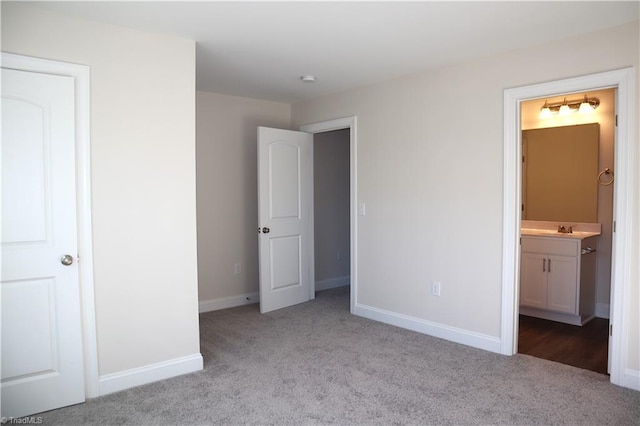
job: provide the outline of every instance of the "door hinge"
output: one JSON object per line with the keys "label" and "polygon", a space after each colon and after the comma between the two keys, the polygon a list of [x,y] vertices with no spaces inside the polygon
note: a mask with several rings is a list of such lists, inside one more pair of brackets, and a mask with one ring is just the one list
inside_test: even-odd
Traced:
{"label": "door hinge", "polygon": [[613,232],[616,232],[616,221],[613,221]]}
{"label": "door hinge", "polygon": [[523,154],[522,159],[522,163],[525,163],[525,157]]}
{"label": "door hinge", "polygon": [[618,127],[618,116],[616,113],[615,120],[615,126]]}
{"label": "door hinge", "polygon": [[613,332],[613,328],[611,323],[610,325],[609,336],[612,336]]}

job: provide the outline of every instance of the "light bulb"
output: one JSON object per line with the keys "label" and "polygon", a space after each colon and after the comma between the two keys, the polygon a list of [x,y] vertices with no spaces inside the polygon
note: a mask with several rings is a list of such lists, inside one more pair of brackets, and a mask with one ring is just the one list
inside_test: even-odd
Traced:
{"label": "light bulb", "polygon": [[552,117],[552,113],[550,109],[546,100],[542,108],[541,109],[539,117],[539,118],[543,119]]}
{"label": "light bulb", "polygon": [[580,105],[579,110],[580,113],[592,113],[594,110],[593,106],[589,103],[586,94],[584,100]]}
{"label": "light bulb", "polygon": [[559,115],[561,115],[565,116],[571,114],[571,109],[566,102],[566,97],[564,100],[563,106],[562,104],[559,110]]}

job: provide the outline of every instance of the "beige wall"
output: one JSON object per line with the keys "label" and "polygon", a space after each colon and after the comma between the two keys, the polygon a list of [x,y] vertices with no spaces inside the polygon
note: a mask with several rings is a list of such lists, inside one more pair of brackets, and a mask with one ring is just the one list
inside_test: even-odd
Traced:
{"label": "beige wall", "polygon": [[199,329],[198,325],[195,186],[195,45],[193,41],[144,33],[58,15],[20,4],[2,3],[2,51],[87,65],[91,71],[91,151],[95,292],[99,369],[100,376],[199,353]]}
{"label": "beige wall", "polygon": [[[199,300],[206,301],[258,292],[257,187],[257,126],[263,126],[290,129],[291,107],[287,104],[202,92],[197,92],[197,183]],[[242,263],[242,273],[235,274],[235,263]]]}
{"label": "beige wall", "polygon": [[344,129],[314,134],[314,234],[315,278],[316,282],[330,280],[348,276],[350,272],[350,214],[349,182],[350,178],[350,129]]}
{"label": "beige wall", "polygon": [[[296,104],[293,108],[293,126],[353,115],[358,117],[358,196],[360,202],[366,202],[366,216],[358,217],[358,303],[420,319],[500,338],[501,311],[503,153],[503,97],[505,89],[630,66],[639,67],[638,21],[630,24],[583,36],[516,51]],[[632,182],[633,212],[631,286],[626,354],[627,368],[640,371],[638,310],[639,252],[638,218],[640,214],[637,196],[640,186],[636,169]],[[442,296],[431,296],[428,289],[432,280],[442,281]],[[636,123],[633,144],[638,144]],[[635,105],[639,101],[636,86]]]}
{"label": "beige wall", "polygon": [[[615,173],[614,155],[615,115],[615,89],[606,89],[577,94],[567,95],[568,100],[579,99],[586,95],[600,99],[600,104],[596,110],[589,114],[574,114],[567,116],[555,116],[544,119],[539,118],[541,107],[545,100],[538,100],[521,103],[521,111],[522,129],[533,129],[595,123],[600,123],[599,152],[599,171],[609,168]],[[609,186],[598,186],[598,221],[602,226],[602,234],[598,240],[597,266],[596,302],[600,308],[597,313],[601,317],[608,308],[610,300],[610,294],[612,242],[613,202],[614,184]],[[563,101],[564,95],[545,99],[550,103]]]}

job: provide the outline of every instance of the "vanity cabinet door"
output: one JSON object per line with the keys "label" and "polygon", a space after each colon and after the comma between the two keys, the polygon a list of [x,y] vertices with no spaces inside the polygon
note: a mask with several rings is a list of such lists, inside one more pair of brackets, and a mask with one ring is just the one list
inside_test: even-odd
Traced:
{"label": "vanity cabinet door", "polygon": [[547,309],[559,312],[573,314],[577,314],[577,261],[576,257],[560,256],[547,256],[547,270],[548,274],[547,289]]}
{"label": "vanity cabinet door", "polygon": [[521,314],[532,316],[581,326],[594,316],[595,294],[595,265],[588,265],[589,261],[593,262],[594,255],[581,255],[581,249],[588,247],[596,247],[597,241],[593,238],[586,239],[531,236],[523,236],[521,242],[520,297]]}
{"label": "vanity cabinet door", "polygon": [[547,256],[541,254],[529,253],[522,253],[521,260],[520,297],[520,305],[542,309],[546,309],[547,305],[547,281],[546,262]]}

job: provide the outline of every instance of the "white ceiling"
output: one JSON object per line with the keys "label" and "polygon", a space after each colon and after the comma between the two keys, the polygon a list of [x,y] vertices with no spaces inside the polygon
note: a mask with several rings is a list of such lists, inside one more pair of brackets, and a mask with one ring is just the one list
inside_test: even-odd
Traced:
{"label": "white ceiling", "polygon": [[[197,88],[204,91],[292,103],[451,64],[593,31],[639,19],[640,11],[638,1],[614,2],[458,2],[239,2],[187,1],[93,2],[38,2],[33,5],[94,20],[147,31],[192,39],[197,42]],[[302,83],[298,78],[305,74],[317,76],[317,83]]]}

